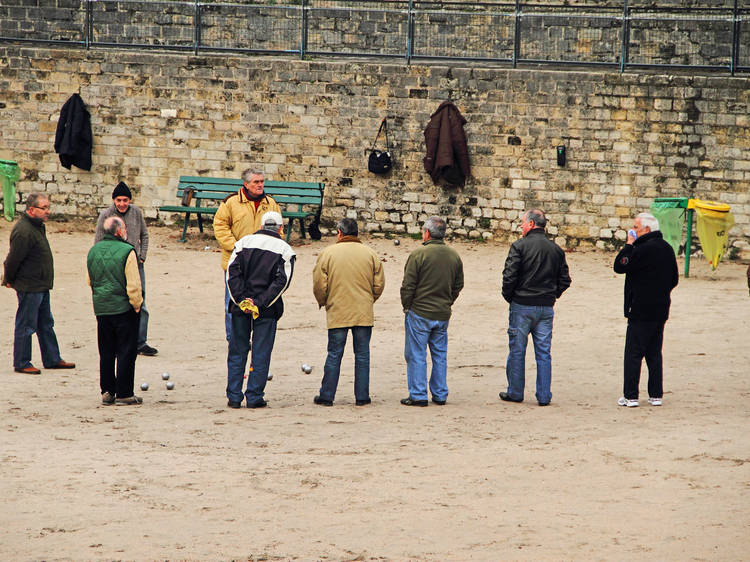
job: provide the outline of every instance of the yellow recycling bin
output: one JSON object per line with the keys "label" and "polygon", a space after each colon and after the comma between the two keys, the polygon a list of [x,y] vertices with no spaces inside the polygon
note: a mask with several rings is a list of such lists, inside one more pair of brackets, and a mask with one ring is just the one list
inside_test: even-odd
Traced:
{"label": "yellow recycling bin", "polygon": [[734,224],[734,219],[730,211],[729,205],[713,201],[706,201],[694,199],[689,202],[694,206],[697,217],[696,229],[702,249],[706,258],[711,265],[712,269],[716,269],[728,246],[729,231]]}

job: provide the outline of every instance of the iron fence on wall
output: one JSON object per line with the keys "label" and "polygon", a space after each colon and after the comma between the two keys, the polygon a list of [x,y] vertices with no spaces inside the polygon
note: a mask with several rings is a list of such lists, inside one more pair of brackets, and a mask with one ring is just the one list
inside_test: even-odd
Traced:
{"label": "iron fence on wall", "polygon": [[515,66],[526,64],[599,65],[624,69],[638,67],[682,68],[741,72],[750,71],[750,3],[746,0],[727,0],[726,7],[719,1],[707,7],[682,7],[680,2],[660,7],[631,0],[596,5],[512,2],[467,2],[407,0],[287,0],[283,5],[272,0],[242,3],[154,0],[1,0],[0,5],[0,41],[79,45],[86,47],[122,47],[183,50],[197,54],[223,52],[332,56],[385,57],[407,61],[432,59],[497,62]]}

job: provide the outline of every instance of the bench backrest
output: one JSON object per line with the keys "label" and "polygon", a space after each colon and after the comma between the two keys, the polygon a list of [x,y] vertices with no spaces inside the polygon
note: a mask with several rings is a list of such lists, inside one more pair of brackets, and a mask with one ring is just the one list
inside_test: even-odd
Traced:
{"label": "bench backrest", "polygon": [[[243,184],[242,179],[181,176],[179,182],[177,193],[178,198],[182,197],[186,189],[194,189],[193,197],[196,207],[200,205],[199,200],[210,200],[221,201],[229,195],[236,193]],[[279,204],[322,205],[324,183],[310,182],[265,181],[265,192],[272,196]]]}

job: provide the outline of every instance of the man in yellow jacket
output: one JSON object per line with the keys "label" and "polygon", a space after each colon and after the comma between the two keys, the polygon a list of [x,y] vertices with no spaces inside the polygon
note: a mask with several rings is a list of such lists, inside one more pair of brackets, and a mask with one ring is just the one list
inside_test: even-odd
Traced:
{"label": "man in yellow jacket", "polygon": [[[264,214],[270,211],[281,213],[280,207],[274,199],[265,193],[264,188],[265,177],[262,171],[255,169],[247,169],[242,173],[243,187],[239,189],[237,193],[229,196],[221,203],[214,218],[213,225],[215,236],[222,250],[221,263],[225,279],[227,266],[236,242],[247,235],[253,234],[262,229],[261,219]],[[231,331],[231,316],[228,311],[229,295],[225,285],[225,300],[224,304],[226,340],[230,341]],[[281,233],[283,237],[283,228]]]}
{"label": "man in yellow jacket", "polygon": [[369,346],[374,320],[373,306],[384,290],[385,280],[382,264],[377,254],[358,239],[358,224],[355,219],[343,218],[337,225],[337,243],[324,249],[319,256],[313,271],[313,293],[320,307],[325,307],[327,315],[328,340],[327,355],[320,392],[314,399],[315,404],[332,407],[338,384],[341,362],[348,331],[352,331],[355,362],[354,387],[356,406],[364,406],[371,402],[369,391],[369,369],[370,359]]}

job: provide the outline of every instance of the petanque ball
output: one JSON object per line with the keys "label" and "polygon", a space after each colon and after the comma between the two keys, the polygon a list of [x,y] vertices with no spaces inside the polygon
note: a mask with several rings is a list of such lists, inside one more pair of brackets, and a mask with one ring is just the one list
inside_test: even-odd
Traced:
{"label": "petanque ball", "polygon": [[146,391],[149,389],[149,385],[147,382],[143,382],[140,386],[140,387],[142,391]]}
{"label": "petanque ball", "polygon": [[302,371],[307,374],[310,374],[312,371],[312,366],[311,366],[307,364],[303,364],[301,367]]}
{"label": "petanque ball", "polygon": [[166,383],[166,389],[169,390],[170,390],[174,389],[175,385],[173,381],[172,383],[171,381]]}
{"label": "petanque ball", "polygon": [[167,380],[171,377],[170,376],[168,372],[165,372],[161,374],[162,378],[162,379],[166,381]]}
{"label": "petanque ball", "polygon": [[399,239],[395,239],[394,241],[394,245],[398,246],[399,244],[400,246],[400,241]]}
{"label": "petanque ball", "polygon": [[273,374],[271,374],[270,371],[267,375],[267,380],[270,381],[273,379]]}

